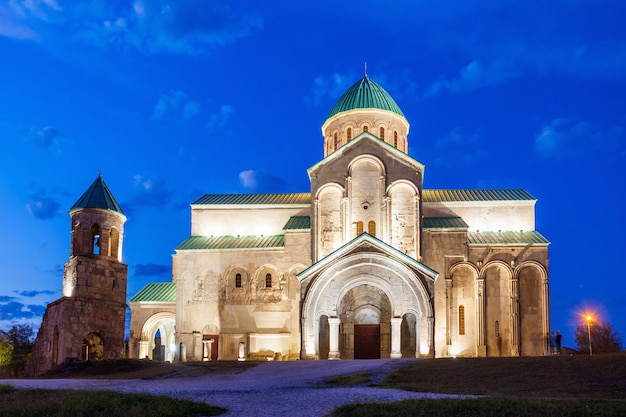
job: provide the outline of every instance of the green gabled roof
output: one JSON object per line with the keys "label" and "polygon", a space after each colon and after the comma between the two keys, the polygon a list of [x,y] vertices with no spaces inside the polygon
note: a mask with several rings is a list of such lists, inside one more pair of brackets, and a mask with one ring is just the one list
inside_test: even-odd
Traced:
{"label": "green gabled roof", "polygon": [[100,175],[98,177],[71,208],[70,213],[76,210],[87,208],[91,208],[108,210],[120,213],[120,214],[125,215],[121,208],[104,182]]}
{"label": "green gabled roof", "polygon": [[446,190],[442,189],[436,190],[428,190],[424,189],[422,193],[423,202],[460,202],[483,201],[526,201],[524,200],[533,201],[537,199],[523,189],[501,189],[479,190],[462,189],[452,190]]}
{"label": "green gabled roof", "polygon": [[311,226],[310,216],[292,216],[287,222],[283,228],[283,230],[310,230]]}
{"label": "green gabled roof", "polygon": [[466,230],[469,226],[465,223],[461,217],[443,217],[439,218],[423,218],[423,229],[462,229]]}
{"label": "green gabled roof", "polygon": [[310,204],[311,200],[310,193],[288,193],[283,194],[207,194],[194,201],[191,205],[291,205]]}
{"label": "green gabled roof", "polygon": [[272,236],[219,236],[215,237],[197,236],[190,236],[178,246],[175,250],[205,250],[228,249],[243,249],[266,248],[284,248],[284,235],[274,235]]}
{"label": "green gabled roof", "polygon": [[390,111],[399,115],[405,118],[404,114],[390,95],[379,85],[370,79],[365,74],[364,78],[357,82],[342,95],[329,114],[328,119],[340,113],[357,109],[378,109]]}
{"label": "green gabled roof", "polygon": [[467,239],[469,245],[548,245],[550,242],[537,231],[526,231],[522,232],[506,231],[504,232],[468,232]]}
{"label": "green gabled roof", "polygon": [[176,302],[176,283],[172,282],[157,282],[155,283],[150,283],[145,286],[138,292],[134,296],[130,298],[129,302]]}

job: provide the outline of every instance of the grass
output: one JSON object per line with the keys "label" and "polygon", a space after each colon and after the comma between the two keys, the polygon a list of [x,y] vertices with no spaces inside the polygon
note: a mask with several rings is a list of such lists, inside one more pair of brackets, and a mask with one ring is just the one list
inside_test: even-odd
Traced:
{"label": "grass", "polygon": [[131,359],[113,359],[109,360],[77,362],[73,363],[65,363],[50,371],[42,377],[47,378],[69,378],[92,379],[151,379],[195,376],[205,374],[237,374],[257,365],[258,362],[218,361],[174,363]]}
{"label": "grass", "polygon": [[75,417],[87,416],[92,417],[131,416],[172,417],[215,416],[223,413],[227,410],[220,407],[162,396],[153,396],[146,394],[127,394],[105,391],[49,390],[34,389],[30,390],[17,390],[0,384],[0,417]]}
{"label": "grass", "polygon": [[372,381],[370,372],[359,372],[351,374],[338,376],[327,379],[326,382],[327,384],[339,386],[346,386],[359,385],[369,383]]}
{"label": "grass", "polygon": [[610,355],[557,357],[487,358],[468,358],[420,360],[389,375],[379,386],[410,391],[485,396],[484,398],[464,399],[435,399],[413,400],[384,404],[351,404],[340,407],[332,413],[332,417],[385,416],[492,416],[626,416],[626,355]]}

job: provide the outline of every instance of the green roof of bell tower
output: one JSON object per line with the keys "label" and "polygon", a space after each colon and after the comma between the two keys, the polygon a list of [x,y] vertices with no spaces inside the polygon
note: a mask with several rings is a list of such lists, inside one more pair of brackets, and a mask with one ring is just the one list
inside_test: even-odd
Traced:
{"label": "green roof of bell tower", "polygon": [[404,114],[390,95],[379,85],[370,79],[365,75],[361,80],[356,83],[345,92],[338,101],[330,113],[328,119],[340,113],[357,109],[378,109],[390,111],[399,115],[405,118]]}
{"label": "green roof of bell tower", "polygon": [[124,213],[100,175],[98,177],[70,209],[70,213],[76,210],[87,208],[101,209],[116,212],[125,215]]}

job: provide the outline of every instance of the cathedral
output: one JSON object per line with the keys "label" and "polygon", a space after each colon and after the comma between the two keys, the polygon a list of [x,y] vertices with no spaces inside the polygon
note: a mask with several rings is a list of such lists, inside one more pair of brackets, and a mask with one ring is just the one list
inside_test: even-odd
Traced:
{"label": "cathedral", "polygon": [[444,357],[528,356],[549,354],[548,242],[535,228],[535,198],[524,189],[423,189],[424,165],[408,155],[409,122],[395,101],[384,89],[366,75],[343,94],[322,125],[324,159],[308,169],[310,192],[287,194],[205,194],[191,204],[191,233],[174,249],[171,282],[150,283],[130,298],[130,356],[168,360],[264,360]]}

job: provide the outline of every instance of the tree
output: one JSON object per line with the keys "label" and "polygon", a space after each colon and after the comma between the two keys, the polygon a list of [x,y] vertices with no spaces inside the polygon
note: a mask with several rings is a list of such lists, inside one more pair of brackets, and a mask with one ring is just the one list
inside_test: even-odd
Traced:
{"label": "tree", "polygon": [[[615,331],[610,323],[606,322],[595,322],[590,325],[591,341],[591,348],[594,353],[602,353],[619,352],[622,347],[622,342],[619,334]],[[575,333],[575,341],[579,351],[585,352],[589,352],[589,333],[587,324],[582,324],[577,327]]]}
{"label": "tree", "polygon": [[1,330],[0,331],[0,366],[7,365],[11,362],[13,350],[13,345],[9,342],[7,333]]}

